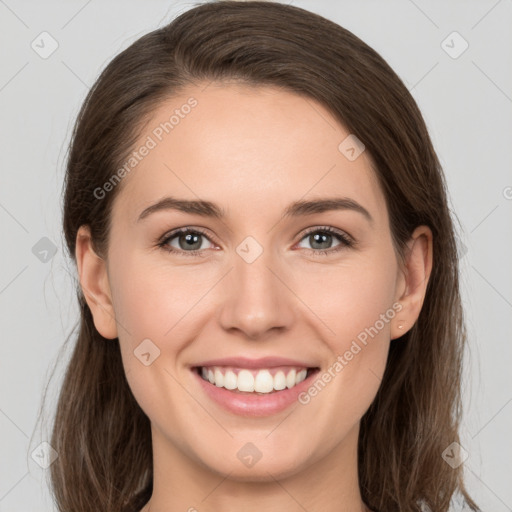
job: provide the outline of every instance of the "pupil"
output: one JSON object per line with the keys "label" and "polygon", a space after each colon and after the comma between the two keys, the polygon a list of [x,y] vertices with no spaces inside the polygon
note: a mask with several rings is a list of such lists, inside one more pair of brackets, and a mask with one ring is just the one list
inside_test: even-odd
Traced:
{"label": "pupil", "polygon": [[[314,247],[313,243],[318,243],[322,244],[323,243],[330,242],[330,237],[331,239],[332,235],[324,233],[320,234],[316,234],[312,235],[313,240],[312,245]],[[319,247],[324,249],[328,248],[328,246],[326,247]]]}
{"label": "pupil", "polygon": [[[197,234],[187,234],[181,237],[180,238],[180,243],[181,248],[199,249],[201,245],[201,244],[200,240],[198,243],[198,241],[201,235]],[[181,243],[183,237],[186,241],[184,245],[181,244]],[[198,247],[194,247],[194,244],[198,245],[196,246]]]}

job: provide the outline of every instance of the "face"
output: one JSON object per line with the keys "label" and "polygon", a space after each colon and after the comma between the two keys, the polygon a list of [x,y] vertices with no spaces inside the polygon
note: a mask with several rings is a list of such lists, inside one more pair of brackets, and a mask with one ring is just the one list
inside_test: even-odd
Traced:
{"label": "face", "polygon": [[127,378],[134,396],[151,421],[155,458],[163,468],[175,459],[243,481],[290,476],[326,460],[354,455],[360,420],[377,393],[385,367],[389,346],[400,312],[404,284],[392,242],[385,201],[366,151],[361,152],[348,132],[317,102],[276,88],[214,83],[190,88],[160,104],[145,127],[136,148],[146,145],[145,155],[124,178],[113,208],[106,269],[115,322],[114,333],[95,314],[95,325],[107,337],[118,336]]}

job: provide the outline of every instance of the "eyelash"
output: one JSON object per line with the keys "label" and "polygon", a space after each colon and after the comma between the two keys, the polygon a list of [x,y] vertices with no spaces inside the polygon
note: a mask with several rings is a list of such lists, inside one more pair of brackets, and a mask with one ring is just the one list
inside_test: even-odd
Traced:
{"label": "eyelash", "polygon": [[[313,252],[316,254],[326,256],[332,255],[346,248],[350,248],[355,245],[355,241],[347,235],[329,226],[309,228],[303,235],[299,242],[312,233],[327,233],[335,236],[341,243],[333,249],[305,249]],[[184,251],[171,248],[168,244],[172,239],[179,235],[186,234],[199,234],[211,241],[206,232],[200,228],[181,228],[165,235],[158,243],[158,247],[167,252],[185,256],[195,256],[204,257],[202,254],[203,250]]]}

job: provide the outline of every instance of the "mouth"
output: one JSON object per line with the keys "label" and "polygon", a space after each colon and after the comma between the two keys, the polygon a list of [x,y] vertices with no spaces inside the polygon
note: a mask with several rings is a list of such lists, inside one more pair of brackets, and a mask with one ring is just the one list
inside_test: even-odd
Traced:
{"label": "mouth", "polygon": [[306,366],[302,363],[272,359],[257,360],[235,359],[214,361],[194,366],[190,368],[205,398],[225,410],[238,416],[255,417],[268,416],[279,413],[298,403],[299,396],[310,386],[321,368],[317,366]]}
{"label": "mouth", "polygon": [[252,368],[244,368],[228,366],[197,366],[192,369],[205,381],[217,387],[225,389],[235,393],[239,393],[260,395],[273,394],[288,389],[294,388],[320,369],[317,367],[304,367],[298,366],[294,367],[286,366],[256,369]]}

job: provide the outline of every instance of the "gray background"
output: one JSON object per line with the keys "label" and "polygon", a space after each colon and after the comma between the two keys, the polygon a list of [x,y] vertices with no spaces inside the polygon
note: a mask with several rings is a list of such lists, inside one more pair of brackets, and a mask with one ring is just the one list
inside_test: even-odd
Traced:
{"label": "gray background", "polygon": [[[73,122],[88,89],[111,58],[142,35],[170,21],[175,15],[195,5],[191,2],[159,1],[40,1],[0,0],[0,116],[0,220],[2,243],[0,258],[1,369],[0,430],[1,434],[0,511],[53,511],[45,481],[49,472],[34,461],[47,461],[51,452],[38,446],[49,438],[49,421],[69,351],[61,349],[76,320],[74,268],[65,256],[60,224],[60,201],[65,155]],[[465,378],[462,444],[468,455],[465,474],[470,491],[485,512],[512,511],[511,461],[512,389],[511,365],[512,251],[511,232],[512,216],[512,29],[512,0],[452,1],[401,0],[393,1],[317,1],[295,0],[286,2],[320,13],[354,32],[388,61],[412,92],[423,113],[448,180],[451,205],[461,224],[462,282],[470,339]],[[38,425],[37,420],[43,391],[60,352],[62,357],[49,389],[46,413]],[[45,30],[59,44],[54,53],[44,59],[30,46],[34,40],[39,52],[51,50],[50,36],[38,36]],[[470,47],[459,55],[466,40]]]}

